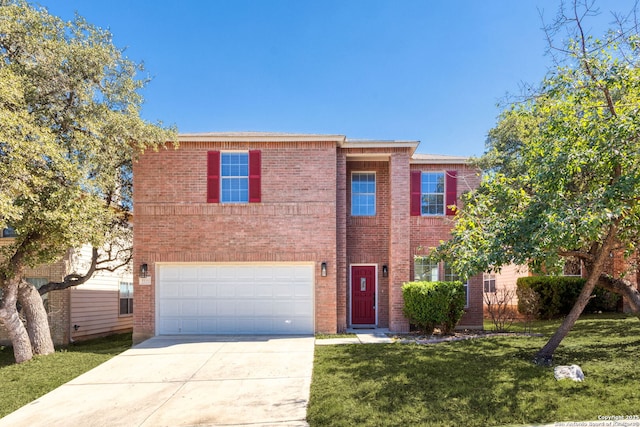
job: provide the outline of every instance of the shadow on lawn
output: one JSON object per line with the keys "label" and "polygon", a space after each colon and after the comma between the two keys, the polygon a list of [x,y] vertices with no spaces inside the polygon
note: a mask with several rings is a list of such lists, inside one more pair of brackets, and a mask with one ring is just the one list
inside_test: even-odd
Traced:
{"label": "shadow on lawn", "polygon": [[[345,391],[349,398],[359,402],[356,406],[375,407],[375,410],[349,421],[356,423],[371,423],[373,417],[381,421],[386,417],[400,414],[401,419],[390,423],[397,425],[429,420],[437,424],[470,425],[469,415],[479,420],[475,425],[488,425],[505,421],[512,422],[514,414],[521,414],[519,418],[523,422],[529,419],[543,420],[549,412],[548,405],[536,405],[535,399],[531,398],[523,411],[522,402],[512,397],[536,392],[554,374],[530,364],[531,347],[519,343],[529,343],[528,339],[484,339],[429,346],[410,345],[352,346],[345,348],[332,348],[336,351],[325,361],[323,369],[327,375],[350,379]],[[350,411],[351,417],[358,413]]]}
{"label": "shadow on lawn", "polygon": [[[463,425],[472,426],[543,423],[565,420],[593,419],[609,405],[613,411],[630,411],[640,403],[640,392],[630,393],[629,385],[640,380],[640,374],[631,373],[636,371],[632,356],[640,353],[640,324],[637,319],[588,320],[580,322],[556,353],[556,364],[580,364],[588,379],[583,383],[555,380],[552,369],[535,366],[532,362],[533,355],[545,344],[547,337],[495,337],[432,345],[402,344],[330,346],[316,347],[316,360],[308,418],[311,425]],[[553,333],[558,325],[552,325],[547,328]]]}
{"label": "shadow on lawn", "polygon": [[[112,355],[118,354],[130,348],[132,344],[132,333],[124,333],[122,334],[116,334],[84,341],[80,341],[64,346],[60,346],[56,347],[56,352],[73,352]],[[12,346],[0,346],[0,367],[9,366],[15,364],[15,360]]]}

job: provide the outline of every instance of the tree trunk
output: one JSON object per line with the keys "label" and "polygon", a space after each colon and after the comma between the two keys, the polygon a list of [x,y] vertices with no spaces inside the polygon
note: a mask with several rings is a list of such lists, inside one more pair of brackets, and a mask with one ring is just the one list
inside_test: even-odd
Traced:
{"label": "tree trunk", "polygon": [[622,279],[617,279],[605,274],[601,274],[598,285],[610,291],[625,297],[630,306],[633,313],[640,318],[640,291],[629,281]]}
{"label": "tree trunk", "polygon": [[562,341],[568,334],[581,314],[588,303],[596,283],[595,279],[590,278],[585,284],[575,304],[558,329],[541,350],[534,356],[534,363],[544,366],[551,366],[553,363],[553,354]]}
{"label": "tree trunk", "polygon": [[3,289],[3,295],[2,302],[0,306],[0,320],[7,331],[10,340],[13,346],[14,356],[16,363],[21,363],[32,359],[33,353],[29,336],[24,325],[19,317],[16,307],[18,288],[18,282],[11,280]]}
{"label": "tree trunk", "polygon": [[44,355],[51,354],[55,352],[48,321],[48,316],[43,304],[42,298],[34,286],[23,281],[18,288],[18,299],[22,306],[23,311],[26,318],[26,326],[32,346],[33,352],[38,355]]}
{"label": "tree trunk", "polygon": [[558,329],[540,351],[534,356],[534,363],[544,366],[551,366],[553,363],[553,354],[562,341],[570,331],[588,303],[595,287],[599,280],[616,238],[618,219],[610,227],[608,233],[599,249],[594,249],[595,254],[594,261],[589,267],[587,280],[573,307]]}

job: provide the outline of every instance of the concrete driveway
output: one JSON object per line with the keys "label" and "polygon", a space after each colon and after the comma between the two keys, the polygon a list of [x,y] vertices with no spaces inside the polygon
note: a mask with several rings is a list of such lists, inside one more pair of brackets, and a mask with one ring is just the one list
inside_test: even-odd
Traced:
{"label": "concrete driveway", "polygon": [[304,426],[312,373],[314,337],[212,336],[164,336],[150,339],[134,347],[5,417],[0,420],[0,426],[154,426],[277,425]]}

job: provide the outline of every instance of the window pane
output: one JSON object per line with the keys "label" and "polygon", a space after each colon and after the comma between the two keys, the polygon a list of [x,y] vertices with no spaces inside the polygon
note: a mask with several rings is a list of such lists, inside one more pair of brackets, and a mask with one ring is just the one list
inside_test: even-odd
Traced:
{"label": "window pane", "polygon": [[489,273],[484,273],[483,277],[484,291],[486,293],[495,293],[496,291],[496,278],[495,274]]}
{"label": "window pane", "polygon": [[221,153],[221,202],[234,203],[248,203],[248,153]]}
{"label": "window pane", "polygon": [[444,215],[444,173],[429,173],[423,172],[421,176],[422,210],[422,215]]}
{"label": "window pane", "polygon": [[414,280],[421,281],[438,281],[438,277],[439,269],[437,263],[430,263],[424,259],[416,259],[414,263]]}
{"label": "window pane", "polygon": [[375,177],[375,173],[352,173],[351,196],[351,212],[353,216],[372,216],[376,214],[376,203],[375,194],[376,190]]}
{"label": "window pane", "polygon": [[123,300],[121,297],[120,302],[120,309],[119,313],[122,314],[128,314],[128,299],[124,298]]}
{"label": "window pane", "polygon": [[222,185],[221,198],[222,202],[234,202],[238,203],[243,202],[248,202],[248,178],[224,178],[222,181]]}

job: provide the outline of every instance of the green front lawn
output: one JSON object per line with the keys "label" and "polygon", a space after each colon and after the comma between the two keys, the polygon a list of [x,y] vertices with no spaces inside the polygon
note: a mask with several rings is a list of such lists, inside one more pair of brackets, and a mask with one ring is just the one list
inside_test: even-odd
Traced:
{"label": "green front lawn", "polygon": [[[552,368],[540,368],[530,362],[532,355],[547,341],[544,337],[498,337],[429,345],[406,344],[317,346],[315,350],[315,364],[307,419],[311,426],[398,426],[411,425],[434,426],[490,426],[512,424],[551,423],[556,421],[597,420],[598,416],[617,415],[640,415],[640,371],[638,367],[640,352],[640,322],[636,317],[610,316],[589,316],[580,320],[556,353],[555,364],[579,364],[585,373],[585,382],[555,381]],[[556,322],[536,322],[532,331],[549,336],[560,323]]]}
{"label": "green front lawn", "polygon": [[9,347],[0,347],[0,412],[0,418],[8,414],[100,364],[131,347],[131,334],[128,333],[73,344],[61,349],[57,349],[55,354],[39,357],[18,365],[14,364],[13,350]]}

